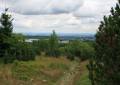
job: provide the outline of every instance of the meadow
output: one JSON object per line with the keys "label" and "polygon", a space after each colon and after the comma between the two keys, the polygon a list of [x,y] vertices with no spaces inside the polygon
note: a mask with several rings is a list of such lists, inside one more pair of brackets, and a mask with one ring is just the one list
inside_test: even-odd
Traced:
{"label": "meadow", "polygon": [[[58,82],[61,82],[63,77],[66,77],[68,72],[70,72],[70,69],[74,67],[74,66],[78,66],[79,65],[79,61],[73,60],[75,61],[71,61],[64,57],[55,58],[53,57],[37,56],[35,61],[30,61],[26,62],[22,61],[15,61],[11,64],[0,64],[0,84],[3,85],[58,85],[58,83]],[[89,76],[85,75],[89,73],[85,71],[84,70],[85,74],[79,76],[81,77],[76,78],[78,74],[75,76],[73,78],[74,83],[71,85],[90,85],[85,83],[87,82],[84,81],[88,81],[88,77]],[[86,69],[86,62],[81,68],[81,65],[79,69],[83,69],[83,71],[85,67]],[[74,69],[73,69],[74,71],[76,70]],[[60,83],[59,84],[60,85],[62,84]]]}

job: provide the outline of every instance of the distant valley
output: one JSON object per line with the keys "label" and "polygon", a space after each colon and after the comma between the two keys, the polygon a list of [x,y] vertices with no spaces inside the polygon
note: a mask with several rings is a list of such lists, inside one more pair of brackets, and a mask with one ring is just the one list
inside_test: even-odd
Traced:
{"label": "distant valley", "polygon": [[[89,40],[94,41],[95,39],[95,34],[93,33],[80,33],[82,34],[75,33],[77,34],[73,33],[60,33],[58,34],[59,40],[63,41],[72,40],[84,40],[82,41],[87,40]],[[33,33],[28,33],[24,34],[26,37],[28,39],[34,40],[35,38],[35,40],[38,39],[48,39],[50,35],[50,33],[35,33],[37,34]]]}

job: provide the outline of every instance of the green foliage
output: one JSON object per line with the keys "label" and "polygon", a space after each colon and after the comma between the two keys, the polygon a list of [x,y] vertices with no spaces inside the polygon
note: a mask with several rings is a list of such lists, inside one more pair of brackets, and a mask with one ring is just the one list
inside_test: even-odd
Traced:
{"label": "green foliage", "polygon": [[81,75],[78,76],[80,76],[79,81],[78,79],[75,83],[75,85],[91,85],[90,81],[88,77],[88,72],[87,71],[83,71],[85,72]]}
{"label": "green foliage", "polygon": [[95,55],[95,53],[94,49],[92,45],[86,42],[82,42],[84,43],[80,43],[81,53],[81,59],[84,60],[88,59]]}
{"label": "green foliage", "polygon": [[73,41],[71,42],[67,45],[65,51],[66,49],[66,55],[70,60],[74,60],[75,57],[80,56],[80,50],[79,45],[79,41]]}
{"label": "green foliage", "polygon": [[39,70],[39,69],[32,66],[32,62],[30,65],[29,61],[27,65],[25,62],[21,62],[15,61],[14,64],[12,71],[13,72],[13,76],[16,78],[21,79],[19,80],[24,80],[25,81],[30,80],[33,75],[37,75],[37,72],[35,71]]}
{"label": "green foliage", "polygon": [[61,56],[65,56],[66,55],[65,46],[63,47],[59,47],[58,51],[59,50],[60,57]]}
{"label": "green foliage", "polygon": [[54,69],[59,68],[60,69],[69,70],[68,66],[64,64],[60,63],[62,64],[58,63],[54,64],[56,63],[51,63],[49,66],[49,68]]}
{"label": "green foliage", "polygon": [[77,57],[82,60],[86,60],[87,59],[93,55],[94,55],[94,49],[91,45],[86,42],[78,41],[74,40],[76,41],[71,41],[66,47],[65,49],[67,57],[72,60],[74,60],[75,57]]}
{"label": "green foliage", "polygon": [[0,28],[0,56],[2,60],[3,60],[5,64],[8,63],[12,63],[15,59],[22,60],[31,60],[35,59],[35,55],[33,46],[29,43],[26,43],[25,40],[24,36],[20,34],[14,34],[12,33],[13,29],[13,28],[12,22],[13,20],[11,15],[7,13],[8,9],[5,9],[5,10],[4,14],[3,12],[0,18],[0,25],[1,23]]}
{"label": "green foliage", "polygon": [[36,56],[35,50],[32,44],[30,43],[25,42],[25,39],[23,35],[21,34],[13,34],[12,37],[12,41],[11,39],[12,43],[12,47],[11,51],[13,56],[15,56],[15,59],[24,61],[33,60],[35,59],[35,54]]}
{"label": "green foliage", "polygon": [[33,40],[32,44],[34,47],[37,55],[39,55],[43,52],[46,53],[48,49],[48,40],[40,39],[42,40],[34,41]]}
{"label": "green foliage", "polygon": [[10,15],[7,13],[8,9],[5,9],[5,10],[4,14],[3,12],[0,18],[0,25],[1,23],[0,28],[0,57],[3,57],[4,59],[4,63],[9,63],[9,58],[11,62],[12,59],[11,54],[11,48],[12,50],[11,45],[11,41],[10,41],[12,37],[11,38],[12,34],[13,27],[12,23],[13,19],[12,19],[11,15]]}
{"label": "green foliage", "polygon": [[32,46],[33,45],[31,45],[28,43],[22,42],[24,43],[19,43],[19,46],[22,48],[18,48],[16,52],[17,55],[16,56],[17,59],[20,60],[26,61],[30,60],[34,60],[35,59],[35,55],[34,50]]}
{"label": "green foliage", "polygon": [[59,43],[58,38],[54,30],[50,37],[48,43],[48,48],[47,55],[57,57],[59,56]]}
{"label": "green foliage", "polygon": [[113,7],[111,10],[111,15],[107,16],[109,17],[104,16],[104,20],[101,23],[99,27],[99,29],[96,35],[96,43],[95,47],[96,55],[91,58],[90,60],[90,64],[88,66],[89,71],[90,75],[90,78],[92,82],[92,85],[119,85],[120,83],[120,3],[116,4],[115,10]]}

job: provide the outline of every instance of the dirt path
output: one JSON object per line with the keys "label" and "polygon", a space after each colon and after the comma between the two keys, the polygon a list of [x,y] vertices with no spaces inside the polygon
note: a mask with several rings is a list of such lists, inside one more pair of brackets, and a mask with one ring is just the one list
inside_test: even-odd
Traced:
{"label": "dirt path", "polygon": [[58,83],[54,85],[74,85],[75,80],[76,76],[80,73],[83,73],[81,69],[81,68],[85,68],[83,66],[86,62],[79,63],[77,62],[73,65],[71,65],[71,70],[70,68],[69,72],[66,72],[65,75],[61,78],[59,82],[56,82]]}
{"label": "dirt path", "polygon": [[80,64],[77,62],[75,64],[71,65],[71,67],[69,71],[64,73],[66,74],[54,85],[73,85],[74,79],[74,78],[76,75],[77,73],[78,75],[78,68]]}

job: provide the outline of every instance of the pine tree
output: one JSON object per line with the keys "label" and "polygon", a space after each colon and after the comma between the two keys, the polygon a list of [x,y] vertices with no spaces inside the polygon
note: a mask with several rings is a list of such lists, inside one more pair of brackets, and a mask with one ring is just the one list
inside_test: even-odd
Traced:
{"label": "pine tree", "polygon": [[88,66],[91,82],[92,80],[92,85],[120,85],[120,0],[119,1],[119,3],[117,3],[115,8],[111,8],[111,15],[107,16],[109,17],[104,16],[104,20],[101,23],[98,29],[98,31],[96,35],[96,46],[95,44],[96,55],[91,58]]}
{"label": "pine tree", "polygon": [[5,9],[5,12],[1,14],[0,21],[0,57],[6,57],[6,53],[7,54],[7,56],[10,51],[11,43],[10,44],[10,39],[12,36],[13,27],[12,23],[13,19],[11,15],[7,13],[8,9]]}
{"label": "pine tree", "polygon": [[47,54],[50,56],[52,56],[57,57],[59,54],[58,48],[59,44],[58,38],[56,33],[55,32],[54,30],[50,37],[48,43],[49,45]]}

